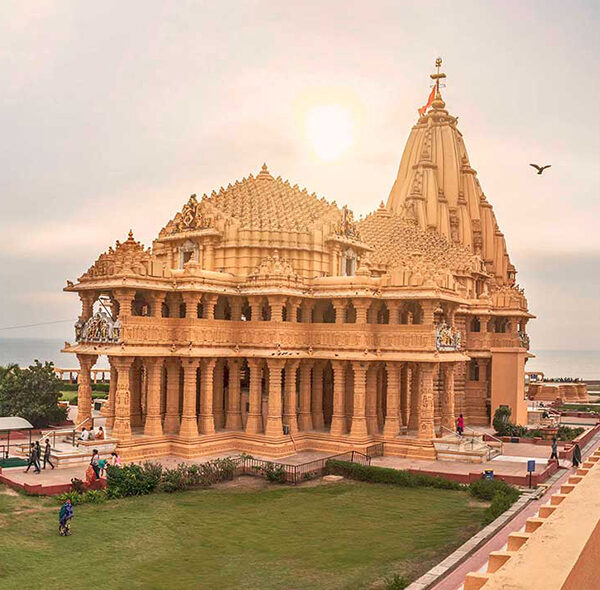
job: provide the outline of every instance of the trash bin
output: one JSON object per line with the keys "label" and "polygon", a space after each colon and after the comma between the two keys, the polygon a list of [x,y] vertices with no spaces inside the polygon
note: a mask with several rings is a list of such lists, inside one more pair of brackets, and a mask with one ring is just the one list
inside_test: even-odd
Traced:
{"label": "trash bin", "polygon": [[485,470],[484,473],[484,479],[493,480],[494,478],[494,471],[492,470]]}

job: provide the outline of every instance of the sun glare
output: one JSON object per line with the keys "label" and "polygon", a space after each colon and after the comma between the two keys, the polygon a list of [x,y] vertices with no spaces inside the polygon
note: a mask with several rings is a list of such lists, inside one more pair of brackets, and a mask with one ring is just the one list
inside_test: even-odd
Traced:
{"label": "sun glare", "polygon": [[338,104],[314,106],[306,114],[306,134],[318,158],[327,161],[337,160],[353,145],[353,118],[349,109]]}

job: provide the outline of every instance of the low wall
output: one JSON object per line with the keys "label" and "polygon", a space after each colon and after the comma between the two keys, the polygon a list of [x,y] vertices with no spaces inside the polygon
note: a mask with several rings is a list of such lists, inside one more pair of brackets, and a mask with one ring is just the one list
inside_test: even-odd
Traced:
{"label": "low wall", "polygon": [[531,383],[528,388],[527,393],[529,399],[537,401],[548,401],[553,402],[558,399],[568,402],[570,401],[577,402],[587,402],[589,398],[586,384],[581,382],[575,383],[556,383],[548,382],[546,383]]}
{"label": "low wall", "polygon": [[[26,494],[33,495],[52,496],[71,491],[72,487],[71,483],[53,484],[51,485],[35,484],[16,482],[12,480],[6,475],[2,474],[2,471],[0,467],[0,482],[12,488],[25,492]],[[98,481],[97,479],[92,486],[87,488],[91,490],[98,490],[106,488],[106,479],[101,477]]]}

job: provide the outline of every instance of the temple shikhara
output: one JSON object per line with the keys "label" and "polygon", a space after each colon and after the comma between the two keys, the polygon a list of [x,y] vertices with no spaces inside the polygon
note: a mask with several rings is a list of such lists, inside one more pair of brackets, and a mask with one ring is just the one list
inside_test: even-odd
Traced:
{"label": "temple shikhara", "polygon": [[101,255],[75,284],[69,282],[65,290],[79,294],[83,309],[75,327],[77,341],[64,349],[77,355],[80,365],[77,426],[81,427],[91,415],[90,372],[100,355],[107,355],[111,367],[110,392],[104,411],[110,436],[117,438],[122,455],[132,459],[165,455],[188,457],[224,451],[268,452],[273,457],[302,450],[341,451],[386,442],[386,454],[426,458],[435,457],[433,440],[454,430],[460,413],[468,426],[487,425],[499,405],[511,406],[513,422],[527,423],[523,370],[528,353],[527,323],[531,317],[492,207],[469,160],[463,138],[439,91],[439,66],[431,102],[412,127],[389,198],[359,222],[351,211],[273,175],[266,165],[259,171],[201,198],[193,194],[160,232],[150,248],[143,247],[132,235]]}

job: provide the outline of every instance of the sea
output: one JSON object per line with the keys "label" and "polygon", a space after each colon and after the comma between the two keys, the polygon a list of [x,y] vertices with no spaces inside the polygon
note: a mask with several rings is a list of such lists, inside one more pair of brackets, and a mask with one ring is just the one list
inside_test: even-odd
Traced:
{"label": "sea", "polygon": [[[576,377],[588,380],[600,380],[600,350],[532,350],[535,357],[530,359],[526,366],[528,371],[542,371],[546,377]],[[29,366],[36,359],[42,361],[52,361],[55,366],[63,368],[78,368],[78,361],[73,354],[59,352],[64,346],[64,341],[55,339],[15,338],[0,338],[0,366],[15,363],[21,366]],[[96,368],[108,368],[108,362],[106,356],[99,356]]]}

